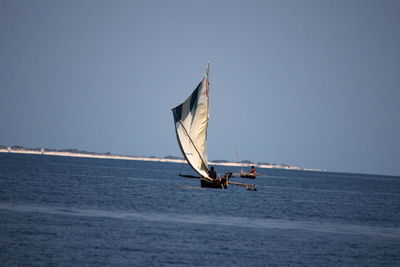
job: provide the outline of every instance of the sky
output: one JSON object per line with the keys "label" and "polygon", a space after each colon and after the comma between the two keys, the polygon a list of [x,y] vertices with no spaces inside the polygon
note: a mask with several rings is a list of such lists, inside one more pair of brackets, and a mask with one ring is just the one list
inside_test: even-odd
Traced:
{"label": "sky", "polygon": [[207,62],[211,61],[210,86],[211,107],[208,134],[209,159],[246,160],[285,164],[330,171],[396,175],[400,174],[400,1],[334,0],[298,1],[175,0],[163,1],[73,1],[8,1],[0,0],[0,144],[60,149],[73,148],[89,151],[142,156],[182,156],[176,139],[171,108],[183,102],[202,79]]}

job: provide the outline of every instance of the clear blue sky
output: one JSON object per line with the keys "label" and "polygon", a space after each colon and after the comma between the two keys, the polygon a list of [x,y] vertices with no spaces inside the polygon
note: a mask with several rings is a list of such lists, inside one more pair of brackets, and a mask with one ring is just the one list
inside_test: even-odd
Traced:
{"label": "clear blue sky", "polygon": [[[211,60],[211,118],[209,126],[209,159],[265,161],[338,171],[400,175],[400,1],[222,1],[22,1],[0,1],[0,126],[0,144],[32,147],[75,148],[89,151],[148,156],[181,155],[175,137],[171,108],[184,101],[202,78],[207,61]],[[234,154],[239,149],[239,158]]]}

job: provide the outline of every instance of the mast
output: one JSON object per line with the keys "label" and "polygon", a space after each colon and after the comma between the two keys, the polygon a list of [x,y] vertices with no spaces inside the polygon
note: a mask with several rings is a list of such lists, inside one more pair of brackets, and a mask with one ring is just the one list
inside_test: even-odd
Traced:
{"label": "mast", "polygon": [[206,84],[207,88],[207,95],[209,99],[209,92],[210,86],[209,79],[210,65],[210,61],[208,61],[206,69],[206,75],[207,81],[206,79],[207,85]]}

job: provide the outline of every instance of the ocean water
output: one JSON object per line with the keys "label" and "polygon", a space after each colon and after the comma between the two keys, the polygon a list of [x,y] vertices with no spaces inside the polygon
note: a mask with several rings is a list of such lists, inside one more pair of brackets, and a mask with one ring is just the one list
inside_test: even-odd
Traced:
{"label": "ocean water", "polygon": [[[340,173],[257,169],[266,175],[253,180],[236,177],[231,181],[255,183],[258,190],[253,192],[237,186],[230,186],[229,190],[201,189],[198,180],[178,177],[179,173],[190,173],[190,169],[183,164],[103,159],[93,159],[0,153],[0,266],[350,266],[400,266],[400,177]],[[238,172],[239,168],[216,166],[217,171],[221,173],[228,171]]]}

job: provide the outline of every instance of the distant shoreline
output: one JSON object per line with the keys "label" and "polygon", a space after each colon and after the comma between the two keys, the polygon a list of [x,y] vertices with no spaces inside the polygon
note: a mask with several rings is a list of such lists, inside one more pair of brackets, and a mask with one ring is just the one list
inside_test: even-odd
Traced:
{"label": "distant shoreline", "polygon": [[[75,157],[88,158],[111,159],[129,160],[148,161],[160,162],[181,163],[186,163],[186,160],[182,159],[174,159],[151,157],[125,156],[121,155],[105,154],[79,153],[55,151],[47,151],[42,149],[41,151],[36,150],[24,149],[0,148],[0,153],[7,153],[26,154],[47,155],[56,156]],[[306,169],[301,167],[295,166],[282,165],[270,164],[269,165],[265,164],[246,163],[234,162],[215,162],[209,161],[209,165],[225,166],[244,167],[248,167],[253,165],[258,168],[277,169],[298,170],[317,171],[321,170],[310,169]]]}

